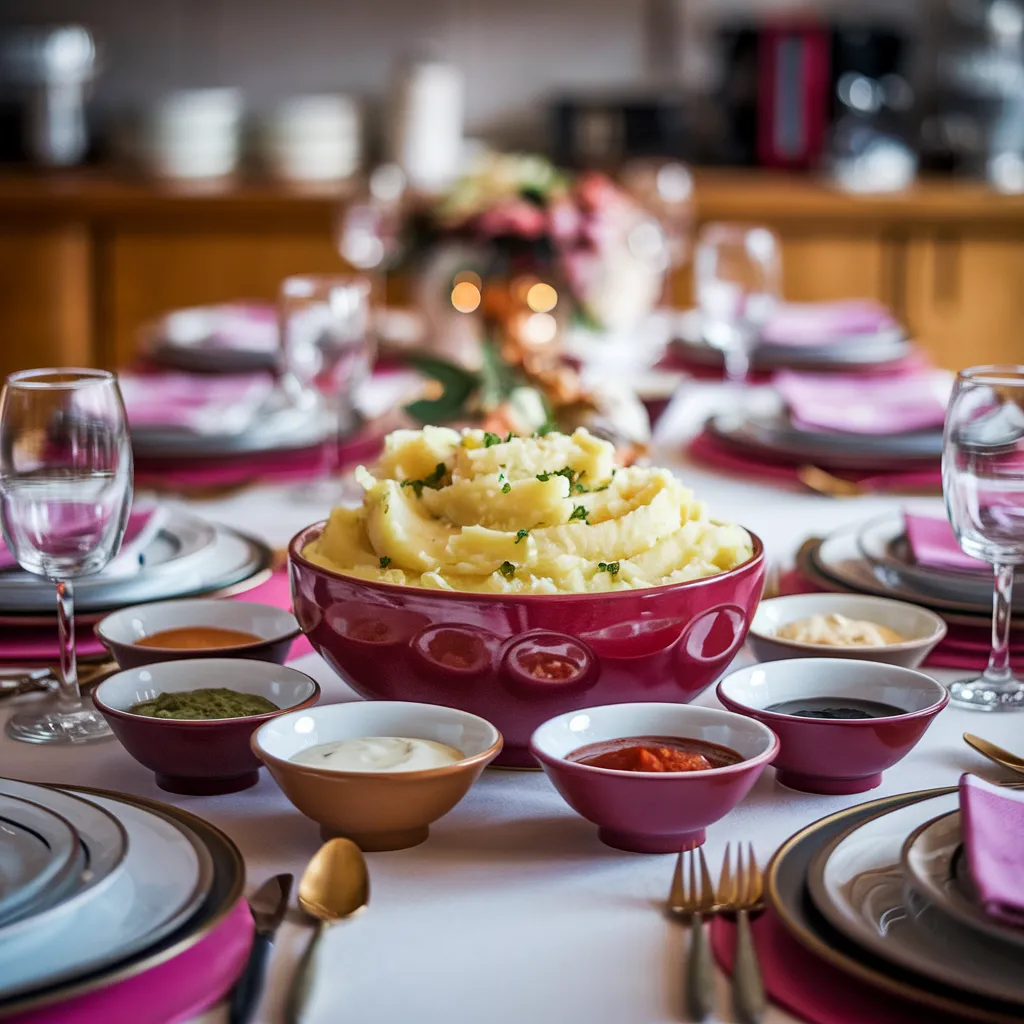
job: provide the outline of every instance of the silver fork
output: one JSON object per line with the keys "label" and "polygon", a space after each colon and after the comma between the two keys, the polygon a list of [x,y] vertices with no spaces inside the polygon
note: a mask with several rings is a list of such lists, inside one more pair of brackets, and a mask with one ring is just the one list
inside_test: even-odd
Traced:
{"label": "silver fork", "polygon": [[[714,979],[712,961],[705,931],[704,917],[715,910],[715,892],[702,849],[682,851],[677,859],[667,907],[671,916],[689,921],[690,943],[686,967],[686,1008],[688,1016],[699,1023],[707,1019],[714,1010]],[[699,859],[699,880],[697,869]]]}
{"label": "silver fork", "polygon": [[741,1024],[761,1024],[766,1010],[766,997],[750,925],[750,913],[763,909],[763,882],[752,844],[747,844],[745,858],[743,844],[737,844],[736,867],[733,874],[730,844],[726,844],[718,891],[718,910],[726,912],[735,911],[737,924],[734,968],[732,978],[732,994],[735,1014]]}

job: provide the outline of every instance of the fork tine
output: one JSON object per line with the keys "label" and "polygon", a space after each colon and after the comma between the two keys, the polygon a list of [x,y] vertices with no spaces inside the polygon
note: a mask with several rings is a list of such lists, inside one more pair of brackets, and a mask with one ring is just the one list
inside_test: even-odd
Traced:
{"label": "fork tine", "polygon": [[731,843],[727,842],[723,856],[723,860],[719,883],[718,901],[723,904],[732,904],[735,900],[735,879],[733,875],[732,868]]}
{"label": "fork tine", "polygon": [[736,900],[737,906],[742,907],[747,905],[749,901],[750,880],[747,859],[745,855],[744,844],[738,843],[737,850],[736,879]]}
{"label": "fork tine", "polygon": [[763,895],[763,876],[757,861],[754,849],[753,844],[749,845],[749,861],[751,877],[751,894],[750,903],[756,904],[761,902]]}
{"label": "fork tine", "polygon": [[688,907],[691,911],[695,908],[699,901],[696,873],[696,862],[694,854],[691,849],[686,852],[686,859],[688,866],[688,877],[687,900]]}
{"label": "fork tine", "polygon": [[697,853],[699,857],[701,872],[701,887],[700,906],[703,911],[708,911],[712,909],[716,902],[716,896],[703,848],[698,848]]}
{"label": "fork tine", "polygon": [[683,882],[683,853],[680,851],[675,865],[669,898],[669,904],[672,909],[678,909],[683,906],[685,899],[685,894]]}

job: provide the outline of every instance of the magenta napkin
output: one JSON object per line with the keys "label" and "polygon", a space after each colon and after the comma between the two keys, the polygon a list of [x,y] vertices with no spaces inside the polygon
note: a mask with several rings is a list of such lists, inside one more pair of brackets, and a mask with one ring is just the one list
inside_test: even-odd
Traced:
{"label": "magenta napkin", "polygon": [[[163,515],[157,515],[159,507],[151,505],[134,509],[130,514],[120,552],[105,569],[103,574],[115,574],[137,560],[140,552],[149,542],[163,519]],[[0,536],[0,571],[15,567],[18,563],[1,533]],[[73,538],[76,532],[73,517],[68,523],[68,537]],[[75,507],[70,505],[72,513]],[[88,518],[92,524],[92,515]],[[62,506],[65,510],[70,506]]]}
{"label": "magenta napkin", "polygon": [[908,541],[915,560],[920,565],[933,568],[963,571],[991,571],[985,563],[966,554],[958,543],[948,519],[904,512],[905,527]]}
{"label": "magenta napkin", "polygon": [[184,429],[200,433],[228,433],[242,430],[251,423],[259,407],[271,393],[273,382],[269,376],[262,374],[212,376],[195,374],[162,372],[153,374],[121,373],[119,380],[130,428],[134,430],[161,427]]}
{"label": "magenta napkin", "polygon": [[807,303],[788,303],[780,306],[761,333],[761,341],[769,344],[796,347],[806,347],[837,344],[856,338],[896,328],[899,324],[885,307],[870,299],[853,299],[833,302]]}
{"label": "magenta napkin", "polygon": [[964,774],[959,783],[963,841],[971,876],[984,909],[991,916],[1010,924],[1024,927],[1024,793],[999,787],[976,776]]}
{"label": "magenta napkin", "polygon": [[789,408],[791,418],[795,425],[814,430],[829,430],[847,434],[874,435],[899,434],[939,428],[943,425],[951,378],[943,371],[923,370],[887,377],[860,375],[805,375],[789,371],[781,372],[775,378],[775,387]]}

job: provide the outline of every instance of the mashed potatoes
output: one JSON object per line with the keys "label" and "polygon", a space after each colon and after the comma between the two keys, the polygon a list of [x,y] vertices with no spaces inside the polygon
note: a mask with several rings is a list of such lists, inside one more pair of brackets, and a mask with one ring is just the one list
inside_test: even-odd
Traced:
{"label": "mashed potatoes", "polygon": [[447,590],[518,593],[600,592],[653,586],[704,577],[734,568],[752,557],[752,539],[742,527],[712,523],[703,505],[666,469],[616,467],[613,446],[580,429],[571,435],[552,433],[543,436],[502,438],[480,431],[427,427],[420,431],[397,431],[388,436],[375,477],[361,466],[356,475],[365,492],[362,508],[336,508],[321,536],[302,552],[311,561],[333,571],[382,582]]}

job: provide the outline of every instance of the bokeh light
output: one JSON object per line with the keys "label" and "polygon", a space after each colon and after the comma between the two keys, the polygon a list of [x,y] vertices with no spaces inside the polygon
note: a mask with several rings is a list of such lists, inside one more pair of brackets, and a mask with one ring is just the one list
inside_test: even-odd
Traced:
{"label": "bokeh light", "polygon": [[462,280],[454,285],[451,295],[451,301],[454,308],[458,311],[464,313],[472,313],[480,307],[482,297],[480,287],[471,280]]}
{"label": "bokeh light", "polygon": [[548,313],[557,306],[558,296],[556,289],[548,283],[538,282],[529,287],[526,298],[527,304],[535,313]]}

